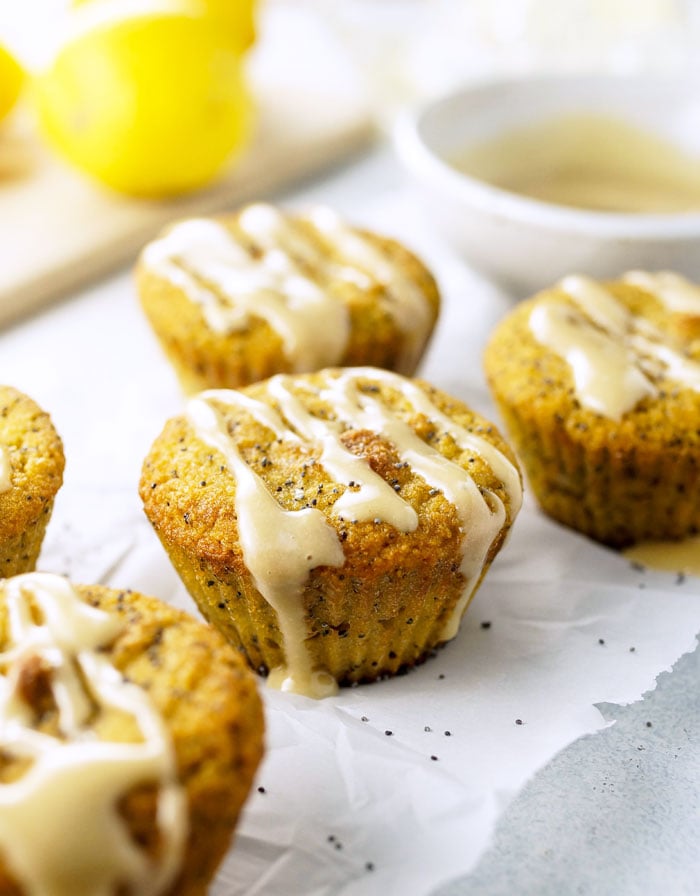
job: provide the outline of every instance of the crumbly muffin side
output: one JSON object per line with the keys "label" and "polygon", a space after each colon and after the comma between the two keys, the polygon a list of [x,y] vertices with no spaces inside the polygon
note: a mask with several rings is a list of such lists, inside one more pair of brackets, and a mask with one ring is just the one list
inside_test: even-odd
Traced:
{"label": "crumbly muffin side", "polygon": [[[281,373],[312,371],[331,365],[371,365],[413,374],[437,319],[440,301],[435,279],[415,255],[394,240],[341,224],[336,217],[284,215],[268,206],[255,205],[223,218],[181,222],[144,249],[136,273],[141,304],[165,353],[173,365],[186,393],[208,388],[236,388]],[[269,232],[254,219],[271,218]],[[252,218],[250,230],[242,225]]]}
{"label": "crumbly muffin side", "polygon": [[[484,363],[489,385],[541,507],[554,518],[602,542],[618,547],[644,540],[681,538],[700,530],[700,392],[675,380],[669,367],[645,356],[641,364],[644,394],[616,418],[586,406],[577,391],[571,365],[560,354],[544,346],[533,334],[532,317],[536,310],[554,302],[580,316],[581,310],[561,284],[519,305],[495,330],[485,350]],[[669,310],[652,291],[626,279],[601,286],[622,310],[623,320],[634,319],[632,336],[618,335],[617,344],[635,343],[638,328],[646,340],[658,332],[679,357],[693,363],[700,362],[700,314]],[[605,332],[600,323],[590,322],[594,332]]]}
{"label": "crumbly muffin side", "polygon": [[[304,643],[312,668],[328,671],[340,684],[365,681],[400,671],[422,660],[438,644],[454,635],[452,615],[460,616],[465,607],[465,526],[453,501],[418,472],[388,435],[346,421],[324,392],[328,384],[346,376],[356,377],[361,402],[384,408],[445,463],[449,461],[474,483],[475,500],[489,517],[489,501],[503,508],[503,524],[483,549],[483,562],[469,584],[470,597],[502,543],[518,509],[507,487],[482,455],[459,444],[445,426],[417,410],[404,393],[378,371],[325,371],[314,375],[280,378],[242,390],[245,397],[280,412],[280,404],[269,392],[275,382],[301,404],[316,426],[329,426],[348,455],[364,464],[415,517],[415,528],[407,530],[383,517],[354,518],[352,509],[338,513],[335,507],[363,490],[361,482],[339,480],[328,468],[322,437],[308,439],[277,433],[254,415],[228,407],[209,392],[247,470],[254,472],[281,511],[321,513],[337,551],[330,562],[310,563],[299,594]],[[191,421],[184,416],[168,422],[145,462],[140,487],[146,513],[202,613],[245,653],[251,666],[267,672],[283,665],[287,659],[278,615],[263,594],[249,566],[237,505],[237,490],[242,488],[240,476],[233,476],[226,458],[194,432]],[[519,489],[519,475],[511,465],[513,456],[493,426],[460,403],[428,385],[414,385],[435,410],[466,431],[493,444],[509,466]]]}
{"label": "crumbly muffin side", "polygon": [[[74,586],[83,601],[123,622],[115,639],[101,651],[125,680],[143,689],[166,728],[172,743],[177,779],[184,792],[187,823],[187,835],[176,878],[162,892],[168,896],[200,896],[205,893],[217,867],[228,848],[240,809],[248,794],[262,751],[263,718],[254,678],[217,632],[152,598],[132,592],[111,590],[100,586]],[[164,847],[156,820],[158,788],[146,781],[122,795],[118,810],[139,849],[156,861]],[[54,672],[29,657],[20,671],[20,684],[25,701],[34,709],[36,731],[60,739],[59,715],[50,684]],[[115,707],[97,702],[88,723],[100,740],[118,744],[141,740],[133,719]],[[0,788],[21,776],[25,770],[11,751],[0,752]],[[21,896],[24,892],[0,858],[0,892]],[[0,651],[8,641],[7,605],[0,599]]]}
{"label": "crumbly muffin side", "polygon": [[48,415],[33,400],[10,386],[0,386],[0,446],[7,475],[0,493],[0,576],[9,576],[34,569],[47,524],[53,508],[54,498],[62,483],[64,467],[64,457],[62,443]]}

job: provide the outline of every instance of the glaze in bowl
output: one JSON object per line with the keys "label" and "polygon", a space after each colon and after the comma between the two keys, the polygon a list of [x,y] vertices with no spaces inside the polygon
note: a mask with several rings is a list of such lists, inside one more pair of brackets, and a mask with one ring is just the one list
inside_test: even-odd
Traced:
{"label": "glaze in bowl", "polygon": [[506,80],[464,87],[400,116],[394,134],[397,153],[417,192],[418,201],[439,232],[473,265],[521,298],[569,274],[577,271],[598,278],[613,277],[628,269],[672,269],[692,279],[700,280],[700,211],[658,214],[591,211],[537,200],[503,189],[454,166],[455,156],[505,134],[547,120],[576,113],[609,116],[655,136],[697,161],[700,170],[700,98],[689,81],[605,75]]}

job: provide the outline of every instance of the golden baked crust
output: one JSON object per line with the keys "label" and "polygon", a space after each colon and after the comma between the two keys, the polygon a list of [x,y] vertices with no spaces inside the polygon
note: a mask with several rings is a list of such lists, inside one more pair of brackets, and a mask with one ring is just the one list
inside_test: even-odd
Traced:
{"label": "golden baked crust", "polygon": [[[390,441],[375,432],[344,425],[340,441],[354,455],[365,458],[372,469],[417,511],[419,523],[415,531],[402,531],[385,521],[343,519],[332,512],[333,506],[354,483],[338,483],[319,462],[321,450],[319,443],[281,439],[248,414],[221,406],[222,412],[241,456],[285,510],[313,508],[322,512],[337,534],[345,559],[343,566],[317,566],[311,570],[302,594],[308,649],[315,667],[329,671],[340,683],[367,681],[395,673],[422,660],[433,647],[445,640],[444,627],[464,591],[464,578],[460,570],[464,533],[454,504],[413,470]],[[145,510],[180,576],[205,616],[245,653],[252,667],[266,672],[285,661],[276,613],[259,592],[246,565],[235,506],[237,482],[224,463],[223,456],[197,437],[185,416],[169,420],[144,462],[140,491]],[[506,506],[506,521],[489,549],[477,586],[503,542],[516,513],[504,484],[480,455],[459,448],[451,435],[413,408],[403,395],[368,372],[358,372],[359,391],[376,397],[425,442],[469,472],[482,492],[490,491]],[[414,381],[443,413],[470,432],[481,435],[512,461],[513,454],[493,426],[459,402],[422,381]],[[338,370],[283,379],[309,412],[320,420],[337,418],[334,408],[317,393]],[[240,391],[274,406],[264,382]]]}
{"label": "golden baked crust", "polygon": [[0,385],[0,447],[7,453],[11,466],[11,488],[0,492],[0,576],[10,576],[34,569],[48,521],[52,512],[54,498],[62,483],[64,464],[63,445],[48,415],[31,399],[12,387]]}
{"label": "golden baked crust", "polygon": [[[112,664],[130,681],[145,688],[171,734],[179,779],[187,794],[189,829],[181,872],[166,896],[199,896],[204,893],[229,845],[239,812],[248,794],[262,751],[263,717],[255,679],[217,632],[155,599],[137,593],[96,586],[75,586],[83,601],[122,618],[127,625],[106,651]],[[158,849],[152,832],[156,798],[152,788],[141,787],[129,793],[120,805],[131,830],[147,851]],[[25,692],[37,710],[37,729],[56,735],[56,708],[41,701],[46,690],[39,671],[26,677]],[[117,741],[133,739],[133,725],[121,715],[104,711],[92,723],[103,739]],[[12,881],[0,855],[0,895],[23,896],[23,891]],[[0,750],[0,783],[17,777],[16,763]],[[7,612],[0,582],[0,652],[7,643]]]}
{"label": "golden baked crust", "polygon": [[[484,365],[489,385],[542,510],[559,521],[614,547],[649,539],[678,539],[700,530],[700,393],[669,380],[657,377],[658,396],[647,395],[617,421],[584,407],[576,396],[571,368],[559,355],[537,342],[528,323],[533,309],[553,299],[573,308],[573,301],[559,285],[517,306],[496,328],[485,350]],[[602,284],[604,288],[635,316],[663,331],[683,356],[700,362],[700,318],[691,313],[671,313],[653,293],[624,280]]]}
{"label": "golden baked crust", "polygon": [[[230,332],[217,332],[208,324],[201,306],[189,299],[185,292],[145,264],[146,248],[136,269],[137,287],[143,309],[167,357],[172,364],[185,391],[190,393],[209,388],[238,388],[276,374],[294,372],[292,363],[285,353],[282,337],[262,318],[251,315],[244,328]],[[418,258],[397,241],[352,227],[351,232],[360,236],[381,253],[424,296],[429,324],[408,367],[406,361],[407,332],[419,322],[408,321],[403,332],[393,314],[395,303],[387,287],[375,281],[365,286],[330,274],[334,262],[340,267],[346,264],[342,253],[307,220],[287,215],[285,219],[297,232],[320,250],[330,263],[327,269],[314,269],[300,261],[303,274],[347,308],[349,319],[349,337],[342,355],[332,363],[342,366],[370,365],[412,374],[428,342],[438,316],[440,301],[437,285],[432,275]],[[242,211],[238,213],[216,218],[253,257],[262,253],[237,224]],[[302,363],[301,371],[313,371],[316,367],[311,358]]]}

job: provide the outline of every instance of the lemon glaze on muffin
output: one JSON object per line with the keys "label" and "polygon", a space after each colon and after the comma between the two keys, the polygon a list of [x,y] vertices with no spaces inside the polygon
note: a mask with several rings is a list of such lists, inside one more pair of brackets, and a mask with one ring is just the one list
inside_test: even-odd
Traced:
{"label": "lemon glaze on muffin", "polygon": [[439,298],[435,280],[417,258],[395,241],[348,226],[328,209],[317,209],[306,216],[285,214],[266,204],[255,204],[220,219],[190,219],[177,223],[143,250],[137,272],[137,283],[143,309],[187,392],[220,387],[235,388],[280,373],[309,372],[330,366],[374,365],[412,375],[428,342],[438,314]]}
{"label": "lemon glaze on muffin", "polygon": [[64,464],[64,457],[62,443],[48,415],[31,399],[12,387],[0,385],[0,577],[16,575],[34,569],[52,510],[55,496],[62,483]]}
{"label": "lemon glaze on muffin", "polygon": [[456,400],[426,384],[373,368],[330,370],[294,377],[280,375],[240,391],[212,390],[190,399],[186,415],[169,421],[145,460],[140,488],[145,510],[173,563],[203,614],[244,652],[253,668],[269,671],[271,685],[319,697],[335,691],[338,684],[369,681],[417,664],[432,648],[455,636],[464,610],[504,540],[521,504],[521,481],[511,453],[493,426]]}
{"label": "lemon glaze on muffin", "polygon": [[17,894],[49,893],[53,896],[91,896],[128,891],[133,896],[191,896],[203,894],[229,842],[240,806],[248,792],[261,750],[262,715],[253,677],[218,633],[149,597],[95,586],[73,586],[62,577],[34,573],[0,581],[0,893]]}
{"label": "lemon glaze on muffin", "polygon": [[541,507],[556,519],[604,543],[619,547],[645,540],[676,539],[700,531],[700,290],[676,274],[631,272],[618,281],[601,285],[583,276],[572,276],[515,309],[497,328],[485,352],[485,370],[493,393]]}

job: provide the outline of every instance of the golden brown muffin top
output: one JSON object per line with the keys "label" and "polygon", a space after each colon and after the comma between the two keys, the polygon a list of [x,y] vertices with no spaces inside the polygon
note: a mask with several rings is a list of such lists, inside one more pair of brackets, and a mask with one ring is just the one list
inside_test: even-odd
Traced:
{"label": "golden brown muffin top", "polygon": [[354,329],[360,325],[385,326],[385,317],[391,321],[404,342],[397,369],[412,373],[438,316],[439,296],[434,279],[417,258],[397,242],[347,225],[328,209],[318,209],[304,216],[284,213],[268,205],[259,203],[242,208],[238,213],[214,219],[190,219],[177,223],[143,250],[137,275],[142,298],[159,283],[166,283],[177,292],[171,325],[178,330],[181,315],[218,334],[247,333],[263,327],[279,340],[291,372],[314,370],[341,363]]}
{"label": "golden brown muffin top", "polygon": [[620,280],[601,284],[582,276],[571,276],[518,306],[496,329],[485,352],[486,373],[495,391],[507,403],[529,408],[533,414],[558,415],[567,426],[591,431],[591,438],[607,438],[609,432],[662,442],[682,438],[700,445],[700,290],[676,274],[631,272]]}
{"label": "golden brown muffin top", "polygon": [[0,538],[9,538],[17,536],[42,513],[47,503],[51,501],[62,484],[64,457],[62,443],[48,415],[31,399],[12,387],[0,385]]}
{"label": "golden brown muffin top", "polygon": [[[171,535],[183,546],[231,561],[238,539],[234,506],[243,468],[232,471],[224,439],[216,446],[196,427],[193,412],[206,406],[213,409],[212,421],[218,419],[233,449],[283,511],[315,510],[330,518],[342,539],[371,536],[380,526],[409,531],[421,522],[426,525],[434,509],[451,503],[442,488],[437,488],[418,470],[417,455],[398,446],[397,439],[413,435],[429,455],[441,456],[459,481],[472,480],[481,493],[492,493],[514,516],[520,504],[520,482],[512,452],[493,425],[458,401],[426,383],[372,368],[332,369],[294,377],[281,375],[239,390],[211,390],[191,399],[188,414],[169,420],[146,460],[139,490],[148,513],[164,517]],[[339,471],[344,463],[358,464],[345,478],[333,474],[329,459],[341,451]],[[370,503],[376,488],[382,491],[381,501],[389,500],[391,508]],[[460,444],[460,436],[473,437],[472,445]]]}
{"label": "golden brown muffin top", "polygon": [[261,754],[262,712],[253,677],[218,633],[154,599],[98,586],[72,586],[64,578],[43,574],[29,574],[0,582],[0,674],[4,682],[0,703],[0,806],[0,892],[22,894],[41,882],[59,896],[73,892],[78,879],[89,893],[107,881],[111,892],[145,893],[144,885],[159,881],[155,892],[177,896],[203,893],[226,847]]}
{"label": "golden brown muffin top", "polygon": [[[169,421],[145,461],[140,487],[146,513],[165,542],[174,543],[196,562],[204,558],[221,575],[252,576],[259,592],[276,611],[283,629],[290,618],[288,644],[302,628],[301,592],[305,588],[324,587],[324,570],[334,569],[359,583],[407,566],[405,556],[426,556],[454,549],[455,571],[463,576],[467,598],[471,594],[496,543],[512,523],[521,502],[521,480],[512,453],[493,426],[459,402],[427,384],[373,368],[330,369],[298,377],[277,376],[239,391],[216,390],[202,393],[189,402],[186,415]],[[451,619],[445,639],[455,636],[456,628]]]}

